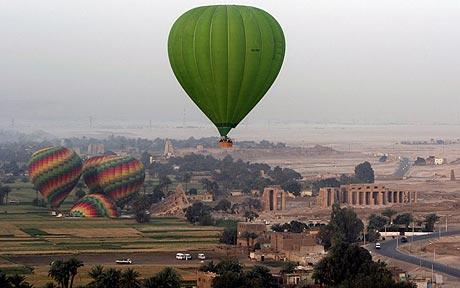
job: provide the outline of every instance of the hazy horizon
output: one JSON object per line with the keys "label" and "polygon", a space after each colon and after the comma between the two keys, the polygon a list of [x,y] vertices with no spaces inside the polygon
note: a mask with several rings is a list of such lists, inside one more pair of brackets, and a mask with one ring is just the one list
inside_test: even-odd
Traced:
{"label": "hazy horizon", "polygon": [[[460,39],[456,33],[460,23],[460,1],[336,1],[232,1],[232,3],[256,6],[272,14],[283,27],[286,39],[286,57],[280,75],[266,96],[245,120],[246,124],[269,123],[433,123],[459,124],[460,86],[457,79],[460,74]],[[8,126],[13,117],[16,122],[51,123],[79,122],[87,124],[90,115],[97,121],[127,120],[148,123],[149,119],[156,123],[209,123],[184,92],[176,80],[169,65],[166,48],[167,39],[171,25],[182,13],[196,6],[221,3],[221,1],[144,1],[65,1],[52,0],[34,1],[17,0],[1,2],[0,50],[0,126]]]}

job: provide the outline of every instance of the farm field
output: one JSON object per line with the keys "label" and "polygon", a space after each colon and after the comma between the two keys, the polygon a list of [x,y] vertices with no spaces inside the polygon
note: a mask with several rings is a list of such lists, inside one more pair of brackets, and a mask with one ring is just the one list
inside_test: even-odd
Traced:
{"label": "farm field", "polygon": [[[76,280],[78,284],[84,284],[90,282],[87,273],[92,267],[99,264],[109,267],[115,266],[115,260],[124,257],[130,258],[135,262],[131,267],[140,272],[142,277],[149,277],[159,271],[166,266],[174,266],[185,280],[194,280],[196,268],[201,264],[198,260],[182,262],[175,259],[175,253],[187,251],[193,255],[202,252],[206,253],[210,259],[221,257],[217,253],[213,252],[223,228],[210,226],[197,226],[189,224],[185,220],[173,217],[153,217],[148,224],[139,224],[133,219],[121,218],[117,219],[99,218],[58,218],[51,216],[49,208],[34,207],[30,204],[35,197],[35,191],[30,183],[17,182],[10,185],[12,189],[9,198],[20,203],[15,205],[0,206],[0,270],[10,274],[20,273],[26,275],[28,281],[39,287],[48,282],[49,263],[56,259],[61,259],[76,256],[86,264]],[[74,196],[70,194],[61,209],[66,210],[73,204]]]}

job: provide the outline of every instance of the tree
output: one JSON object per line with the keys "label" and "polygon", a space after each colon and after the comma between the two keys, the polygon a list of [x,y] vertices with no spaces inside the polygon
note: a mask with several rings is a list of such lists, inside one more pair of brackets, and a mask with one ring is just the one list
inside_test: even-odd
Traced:
{"label": "tree", "polygon": [[255,198],[246,198],[245,202],[243,203],[248,206],[247,207],[251,210],[261,211],[262,209],[262,203],[259,199]]}
{"label": "tree", "polygon": [[413,220],[413,217],[411,213],[404,213],[397,215],[395,219],[394,218],[394,223],[400,225],[405,225],[406,227],[407,228]]}
{"label": "tree", "polygon": [[138,278],[139,278],[140,274],[136,271],[130,268],[127,269],[121,273],[120,285],[118,286],[121,288],[139,288],[141,287],[141,283]]}
{"label": "tree", "polygon": [[385,210],[381,212],[381,214],[389,219],[389,223],[392,224],[393,224],[393,218],[397,213],[396,211],[390,208],[386,208]]}
{"label": "tree", "polygon": [[185,215],[187,219],[190,223],[197,223],[201,222],[202,218],[207,218],[211,216],[210,213],[212,209],[208,206],[205,204],[201,202],[197,202],[186,208]]}
{"label": "tree", "polygon": [[8,288],[12,288],[11,284],[8,278],[5,273],[3,273],[0,269],[0,287]]}
{"label": "tree", "polygon": [[300,183],[297,181],[292,179],[282,184],[282,189],[283,189],[288,192],[290,192],[296,196],[300,196],[301,188],[302,188]]}
{"label": "tree", "polygon": [[255,213],[257,212],[251,211],[246,211],[244,215],[244,217],[250,221],[253,221],[254,219],[259,217],[259,214]]}
{"label": "tree", "polygon": [[352,209],[348,208],[341,208],[337,203],[332,206],[331,218],[330,222],[326,225],[321,227],[320,231],[318,236],[321,241],[322,245],[327,249],[332,246],[335,242],[352,243],[358,242],[363,230],[364,226],[363,222],[358,218],[356,214]]}
{"label": "tree", "polygon": [[318,180],[312,183],[312,190],[313,194],[317,195],[319,192],[320,188],[327,187],[340,187],[341,183],[335,178],[328,178],[324,179]]}
{"label": "tree", "polygon": [[189,182],[191,181],[192,175],[190,173],[186,173],[183,175],[183,179],[185,186],[185,191],[187,191],[187,190],[188,186],[187,188]]}
{"label": "tree", "polygon": [[221,199],[215,207],[214,209],[217,211],[221,211],[226,212],[230,210],[232,205],[232,204],[229,200],[225,199]]}
{"label": "tree", "polygon": [[229,227],[225,228],[220,237],[219,242],[222,243],[229,245],[236,245],[237,237],[237,231],[235,227]]}
{"label": "tree", "polygon": [[245,273],[245,278],[247,285],[246,287],[259,288],[275,288],[279,287],[277,281],[273,276],[268,268],[259,265],[255,265],[252,269]]}
{"label": "tree", "polygon": [[163,191],[166,195],[169,189],[169,185],[173,184],[172,183],[171,179],[167,176],[161,176],[159,179],[159,185],[163,190]]}
{"label": "tree", "polygon": [[368,219],[369,220],[368,229],[370,229],[380,231],[384,230],[386,224],[387,226],[388,222],[388,219],[380,215],[375,214],[371,214]]}
{"label": "tree", "polygon": [[246,284],[246,280],[242,274],[243,273],[239,273],[230,271],[226,271],[213,279],[212,286],[214,288],[245,288],[249,287]]}
{"label": "tree", "polygon": [[137,199],[133,204],[133,208],[135,216],[136,221],[139,223],[148,223],[150,220],[150,214],[149,210],[152,204],[152,199],[150,196],[146,195],[142,195],[137,198]]}
{"label": "tree", "polygon": [[248,248],[254,245],[254,240],[259,236],[254,232],[244,231],[241,235],[241,237],[246,239]]}
{"label": "tree", "polygon": [[5,185],[1,185],[0,183],[0,205],[7,205],[8,203],[8,196],[11,191],[11,187]]}
{"label": "tree", "polygon": [[195,188],[190,188],[188,191],[188,195],[197,195],[198,193],[197,189]]}
{"label": "tree", "polygon": [[434,227],[435,223],[441,218],[435,213],[431,213],[425,216],[425,230],[428,231],[434,231]]}
{"label": "tree", "polygon": [[153,188],[153,192],[151,196],[151,199],[152,203],[157,203],[161,201],[165,196],[164,192],[163,191],[159,185],[158,185]]}
{"label": "tree", "polygon": [[374,171],[372,168],[370,163],[366,161],[362,163],[357,165],[355,168],[355,177],[361,181],[363,183],[374,183]]}
{"label": "tree", "polygon": [[83,262],[73,257],[66,261],[60,260],[53,261],[53,262],[47,275],[57,282],[60,288],[72,288],[73,286],[74,279],[78,272],[78,269],[83,266]]}
{"label": "tree", "polygon": [[97,280],[97,284],[95,288],[109,288],[107,287],[115,288],[119,288],[120,281],[121,277],[121,271],[117,269],[111,268],[109,268],[103,271],[103,272]]}
{"label": "tree", "polygon": [[289,261],[285,262],[284,262],[280,271],[280,273],[285,274],[293,273],[294,272],[297,265],[296,264],[296,263]]}
{"label": "tree", "polygon": [[309,229],[308,225],[299,221],[294,220],[289,223],[289,227],[290,226],[289,232],[296,233],[301,233],[308,229]]}
{"label": "tree", "polygon": [[[25,281],[25,277],[21,275],[16,274],[12,276],[9,276],[8,278],[8,282],[9,280],[10,286],[8,287],[14,288],[32,288],[33,286],[27,282]],[[0,287],[4,287],[2,286],[0,286]],[[5,286],[7,287],[9,286]]]}
{"label": "tree", "polygon": [[415,166],[424,166],[426,165],[426,161],[425,159],[421,157],[417,157],[417,158],[414,163]]}
{"label": "tree", "polygon": [[102,265],[97,265],[93,267],[92,267],[90,271],[89,270],[88,275],[92,280],[89,284],[88,286],[92,288],[97,288],[101,279],[102,279],[102,275],[104,274],[104,269]]}
{"label": "tree", "polygon": [[313,277],[317,282],[328,287],[380,288],[394,288],[399,287],[392,278],[391,272],[386,267],[385,262],[373,262],[371,254],[367,250],[356,245],[350,245],[342,242],[332,247],[327,254],[315,267]]}
{"label": "tree", "polygon": [[74,279],[75,277],[78,273],[78,269],[84,266],[83,262],[80,260],[76,258],[73,257],[68,260],[67,260],[66,264],[68,271],[68,272],[70,275],[70,283],[68,287],[71,288],[73,287]]}
{"label": "tree", "polygon": [[147,288],[180,288],[181,281],[182,279],[178,273],[172,268],[170,267],[166,267],[161,271],[156,274],[152,277],[145,280],[144,283],[144,287]]}

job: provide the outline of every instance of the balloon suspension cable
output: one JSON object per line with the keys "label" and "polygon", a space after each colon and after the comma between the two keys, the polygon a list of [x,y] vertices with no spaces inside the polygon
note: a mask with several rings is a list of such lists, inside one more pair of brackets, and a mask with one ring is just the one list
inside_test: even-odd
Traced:
{"label": "balloon suspension cable", "polygon": [[233,146],[233,142],[230,138],[226,136],[222,136],[218,143],[218,146],[221,148],[232,148]]}

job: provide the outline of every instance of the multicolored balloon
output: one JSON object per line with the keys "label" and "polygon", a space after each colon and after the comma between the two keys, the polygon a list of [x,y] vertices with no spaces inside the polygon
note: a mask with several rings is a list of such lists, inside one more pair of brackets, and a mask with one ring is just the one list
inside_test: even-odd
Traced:
{"label": "multicolored balloon", "polygon": [[82,172],[82,160],[74,151],[63,147],[49,147],[37,151],[32,155],[28,165],[29,178],[36,188],[43,196],[52,207],[59,207],[78,182]]}
{"label": "multicolored balloon", "polygon": [[83,174],[84,180],[90,191],[90,193],[100,193],[108,196],[116,201],[139,191],[143,185],[145,177],[145,170],[143,164],[136,159],[130,156],[122,156],[106,155],[93,157],[85,161]]}
{"label": "multicolored balloon", "polygon": [[100,194],[91,194],[87,195],[81,199],[72,207],[70,211],[70,215],[74,217],[109,217],[113,218],[118,216],[117,208],[114,201],[107,196]]}

